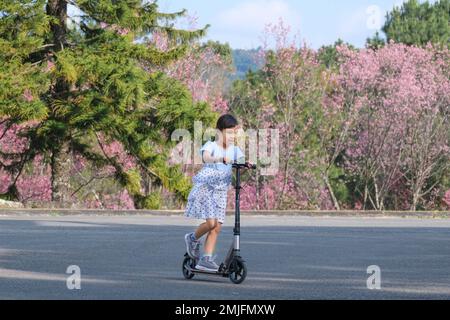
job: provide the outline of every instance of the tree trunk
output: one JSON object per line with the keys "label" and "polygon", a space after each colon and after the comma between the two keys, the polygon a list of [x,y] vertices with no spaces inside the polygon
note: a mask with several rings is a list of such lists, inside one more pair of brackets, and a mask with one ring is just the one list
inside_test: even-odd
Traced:
{"label": "tree trunk", "polygon": [[413,195],[412,203],[410,211],[411,211],[415,212],[417,209],[417,205],[419,200],[419,196],[417,192],[414,192]]}
{"label": "tree trunk", "polygon": [[364,187],[364,191],[363,206],[363,211],[367,210],[366,209],[367,200],[368,196],[368,191],[367,182],[366,182]]}
{"label": "tree trunk", "polygon": [[68,207],[71,202],[70,195],[70,172],[72,165],[72,161],[70,149],[68,142],[64,142],[58,150],[54,150],[51,157],[51,174],[52,196],[52,201],[59,207]]}
{"label": "tree trunk", "polygon": [[52,23],[50,24],[52,35],[53,33],[53,39],[55,47],[55,51],[60,51],[63,47],[66,42],[66,38],[67,28],[66,24],[67,22],[67,0],[48,0],[47,3],[46,10],[47,14],[56,18],[59,23]]}
{"label": "tree trunk", "polygon": [[[62,136],[55,139],[55,145],[52,151],[51,160],[51,173],[52,195],[52,200],[58,207],[66,207],[71,203],[70,194],[70,172],[72,165],[72,161],[69,142],[66,136]],[[57,22],[52,22],[50,25],[55,52],[63,50],[66,42],[67,26],[67,0],[48,0],[46,7],[47,14],[57,19]],[[51,92],[52,100],[61,100],[67,98],[70,88],[70,84],[63,78],[57,78]],[[49,117],[59,121],[64,122],[64,120],[59,118],[51,109]]]}
{"label": "tree trunk", "polygon": [[260,210],[260,185],[259,178],[260,180],[259,171],[257,171],[255,180],[256,202],[256,210]]}
{"label": "tree trunk", "polygon": [[331,185],[329,181],[328,176],[329,175],[325,174],[323,175],[323,179],[330,194],[331,199],[336,210],[340,210],[340,207],[336,197],[334,193]]}
{"label": "tree trunk", "polygon": [[144,195],[147,196],[152,192],[152,181],[150,177],[148,176],[147,172],[143,169],[140,170],[142,179],[141,180],[142,186],[144,190]]}
{"label": "tree trunk", "polygon": [[[269,208],[269,203],[268,196],[267,192],[264,192],[264,209],[266,210],[271,209],[273,208]],[[265,185],[266,181],[266,179],[263,175],[263,178],[262,185]]]}
{"label": "tree trunk", "polygon": [[375,196],[376,209],[378,210],[382,210],[382,207],[380,197],[378,186],[378,185],[375,179],[374,180]]}

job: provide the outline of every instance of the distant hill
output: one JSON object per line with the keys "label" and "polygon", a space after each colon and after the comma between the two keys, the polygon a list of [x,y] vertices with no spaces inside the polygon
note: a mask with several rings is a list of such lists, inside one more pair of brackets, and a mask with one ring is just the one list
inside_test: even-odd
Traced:
{"label": "distant hill", "polygon": [[234,74],[230,74],[230,79],[233,80],[240,79],[244,79],[246,73],[250,70],[254,71],[259,69],[261,66],[257,62],[257,54],[260,49],[258,48],[256,49],[247,50],[241,49],[232,49],[232,55],[234,64],[236,71]]}

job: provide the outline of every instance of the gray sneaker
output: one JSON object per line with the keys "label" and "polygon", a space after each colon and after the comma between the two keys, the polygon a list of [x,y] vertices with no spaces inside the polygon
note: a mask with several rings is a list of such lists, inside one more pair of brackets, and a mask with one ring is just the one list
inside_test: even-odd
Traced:
{"label": "gray sneaker", "polygon": [[214,259],[215,261],[216,256],[212,256],[214,257],[202,257],[199,261],[195,267],[196,269],[204,271],[217,272],[219,268],[219,266],[215,263]]}
{"label": "gray sneaker", "polygon": [[191,258],[196,260],[200,258],[200,244],[201,244],[199,240],[195,241],[194,242],[191,238],[192,233],[189,233],[185,235],[186,250],[188,254]]}

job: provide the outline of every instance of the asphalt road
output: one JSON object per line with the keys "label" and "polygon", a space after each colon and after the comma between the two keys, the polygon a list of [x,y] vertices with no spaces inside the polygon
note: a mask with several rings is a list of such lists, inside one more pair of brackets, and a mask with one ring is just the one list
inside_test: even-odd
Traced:
{"label": "asphalt road", "polygon": [[[244,284],[235,285],[225,278],[197,275],[191,280],[185,280],[181,273],[181,262],[185,251],[183,237],[196,223],[180,217],[130,216],[58,216],[0,216],[0,299],[450,299],[450,220],[440,219],[272,217],[244,217],[242,223],[242,254],[247,262],[249,273]],[[218,245],[218,257],[224,257],[232,238],[232,216],[228,218]],[[71,265],[78,265],[81,271],[81,289],[68,290],[66,283],[67,277],[66,270]],[[369,276],[367,267],[377,264],[381,270],[381,290],[369,290],[366,283]]]}

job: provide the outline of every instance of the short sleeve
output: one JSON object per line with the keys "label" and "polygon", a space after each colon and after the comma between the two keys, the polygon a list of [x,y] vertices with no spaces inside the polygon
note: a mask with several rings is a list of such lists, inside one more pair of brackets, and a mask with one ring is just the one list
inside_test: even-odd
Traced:
{"label": "short sleeve", "polygon": [[203,156],[203,152],[206,151],[208,151],[211,155],[213,154],[214,146],[212,142],[210,141],[208,141],[208,142],[204,144],[202,148],[200,150],[200,155]]}
{"label": "short sleeve", "polygon": [[245,160],[245,156],[244,154],[239,147],[235,146],[233,152],[233,157],[234,161],[238,161],[242,159],[240,158],[244,158]]}

